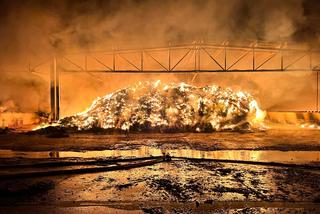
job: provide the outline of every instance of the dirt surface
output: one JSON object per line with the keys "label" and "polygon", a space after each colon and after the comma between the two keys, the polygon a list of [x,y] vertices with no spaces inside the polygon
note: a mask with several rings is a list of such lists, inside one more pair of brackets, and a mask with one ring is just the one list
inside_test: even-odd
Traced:
{"label": "dirt surface", "polygon": [[[320,207],[320,169],[234,163],[222,163],[206,160],[177,159],[173,159],[142,166],[138,166],[124,170],[118,169],[123,163],[112,162],[109,166],[116,166],[117,170],[113,170],[91,173],[60,175],[53,176],[48,173],[44,176],[39,177],[12,179],[0,179],[0,213],[77,213],[81,212],[88,213],[96,212],[113,213],[288,213],[317,213]],[[263,132],[247,133],[235,133],[231,132],[206,134],[187,133],[179,134],[119,134],[115,135],[97,134],[70,134],[66,137],[54,137],[46,135],[28,135],[24,133],[7,133],[0,135],[0,149],[16,150],[16,154],[40,151],[46,151],[52,158],[0,158],[0,174],[41,171],[60,170],[80,168],[88,168],[106,166],[100,163],[83,166],[64,166],[58,165],[64,161],[80,164],[90,161],[96,161],[98,157],[78,158],[70,158],[66,159],[56,156],[57,151],[74,151],[111,150],[119,151],[120,155],[131,151],[140,152],[143,157],[145,148],[169,150],[180,150],[182,155],[188,150],[190,154],[198,155],[197,149],[204,152],[211,151],[238,150],[242,155],[236,158],[244,158],[246,153],[239,150],[251,151],[271,151],[279,150],[288,158],[289,151],[309,151],[316,152],[320,151],[320,131],[300,129],[292,130],[283,129],[279,130],[271,129]],[[41,164],[49,161],[55,161],[55,165]],[[15,166],[18,164],[29,164],[30,166]],[[292,159],[302,164],[304,160]],[[257,156],[260,160],[264,156]]]}
{"label": "dirt surface", "polygon": [[69,176],[61,176],[38,178],[0,181],[0,198],[1,206],[13,210],[12,206],[22,206],[38,204],[42,206],[69,207],[73,214],[72,207],[80,207],[86,204],[98,205],[123,210],[133,210],[147,213],[184,212],[188,213],[190,209],[203,212],[207,210],[211,212],[235,211],[254,211],[258,213],[264,210],[277,211],[305,211],[311,213],[320,207],[320,172],[307,170],[259,166],[251,166],[235,164],[221,164],[204,161],[171,161],[134,169]]}
{"label": "dirt surface", "polygon": [[152,134],[88,134],[82,133],[65,135],[55,138],[48,134],[41,135],[20,133],[10,133],[0,135],[0,149],[7,149],[25,151],[53,151],[51,150],[66,151],[97,150],[114,149],[136,149],[144,145],[167,149],[193,149],[210,151],[211,150],[259,150],[302,151],[316,151],[320,150],[320,130],[316,129],[268,129],[270,130],[249,133],[227,132],[205,133],[186,133]]}

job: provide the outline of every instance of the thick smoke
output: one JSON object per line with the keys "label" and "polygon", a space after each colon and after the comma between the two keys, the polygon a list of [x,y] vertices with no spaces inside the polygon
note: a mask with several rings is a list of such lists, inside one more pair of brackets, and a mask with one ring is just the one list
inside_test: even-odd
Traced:
{"label": "thick smoke", "polygon": [[196,40],[213,41],[235,40],[292,41],[299,41],[310,42],[314,45],[315,39],[319,44],[319,30],[316,28],[319,22],[319,17],[314,7],[319,7],[316,1],[306,0],[286,0],[282,1],[274,0],[232,0],[228,1],[220,0],[211,1],[207,0],[163,0],[159,1],[151,0],[140,1],[128,0],[112,1],[96,0],[90,1],[54,0],[44,1],[38,0],[12,1],[6,0],[1,3],[1,16],[0,43],[1,53],[1,65],[10,64],[18,60],[26,63],[34,57],[38,60],[54,53],[58,53],[96,49],[106,50],[113,47],[148,46],[166,44],[170,41],[178,43]]}
{"label": "thick smoke", "polygon": [[21,112],[32,112],[40,110],[46,110],[48,106],[48,103],[46,99],[47,95],[47,90],[46,83],[43,79],[38,76],[34,75],[25,75],[21,72],[11,73],[5,72],[1,74],[0,81],[0,113],[8,111]]}
{"label": "thick smoke", "polygon": [[[177,43],[191,42],[196,40],[205,41],[221,42],[226,40],[245,42],[257,40],[272,42],[285,41],[291,43],[297,43],[313,47],[320,46],[319,5],[316,0],[286,0],[282,1],[274,0],[180,0],[119,0],[110,1],[102,0],[79,1],[67,0],[32,0],[18,1],[2,0],[0,4],[0,72],[8,72],[21,78],[21,73],[15,73],[15,70],[23,71],[28,69],[28,64],[35,65],[49,59],[53,54],[60,55],[72,52],[86,52],[92,50],[106,50],[114,48],[121,48],[159,46],[168,44],[168,42]],[[7,84],[2,87],[2,92],[10,95],[13,100],[19,100],[20,96],[7,92],[17,91],[18,86],[27,84],[31,75],[27,73],[23,79],[11,78],[12,84]],[[86,80],[79,81],[76,86],[83,85],[86,92],[96,95],[99,87],[90,87]],[[257,85],[254,89],[259,91],[261,81],[252,81],[246,78],[240,78],[239,80]],[[32,88],[44,90],[47,86],[47,81],[37,81],[38,86]],[[284,79],[281,83],[285,90],[290,89],[292,82]],[[298,95],[305,92],[304,88],[309,84],[306,80],[297,91]],[[64,94],[66,98],[74,96],[69,90],[65,90]],[[46,99],[47,91],[42,91],[40,101]],[[220,85],[218,78],[208,80]],[[6,81],[6,76],[1,74],[0,78],[2,82]],[[263,88],[264,92],[273,90],[270,83],[270,88]],[[109,90],[118,87],[109,83]],[[72,89],[72,81],[65,82]],[[72,102],[67,98],[64,103]],[[138,79],[134,77],[132,81]],[[276,101],[271,105],[276,105]]]}

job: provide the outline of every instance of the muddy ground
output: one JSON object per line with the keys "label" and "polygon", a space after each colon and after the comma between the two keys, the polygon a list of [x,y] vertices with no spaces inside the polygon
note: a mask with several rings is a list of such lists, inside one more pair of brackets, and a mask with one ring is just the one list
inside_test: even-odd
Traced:
{"label": "muddy ground", "polygon": [[129,134],[113,134],[91,133],[78,133],[58,135],[54,136],[50,133],[41,135],[37,134],[17,133],[13,132],[5,134],[0,134],[0,149],[6,149],[28,151],[50,151],[54,150],[65,151],[97,150],[112,149],[135,149],[144,145],[151,145],[158,148],[179,149],[185,148],[190,149],[204,150],[208,151],[213,150],[269,150],[292,151],[320,151],[320,129],[299,129],[287,128],[285,129],[271,129],[249,133],[229,132],[201,133],[177,133]]}
{"label": "muddy ground", "polygon": [[8,211],[14,211],[18,207],[28,206],[32,211],[34,204],[43,208],[51,206],[60,209],[68,210],[72,213],[80,207],[93,206],[110,208],[110,212],[115,209],[123,212],[127,210],[149,213],[179,213],[202,212],[206,213],[242,211],[257,213],[264,210],[277,213],[279,211],[316,213],[319,208],[320,196],[320,172],[309,170],[233,164],[222,164],[204,161],[187,161],[174,160],[134,169],[77,175],[22,179],[1,180],[0,185],[1,208]]}
{"label": "muddy ground", "polygon": [[[22,167],[15,164],[31,164],[40,163],[44,159],[26,159],[16,158],[6,159],[2,158],[0,164],[0,209],[1,213],[37,213],[127,213],[319,213],[320,207],[320,162],[313,163],[319,168],[311,168],[288,166],[279,166],[231,163],[222,163],[206,160],[175,159],[149,163],[149,165],[133,167],[124,170],[118,169],[123,163],[108,163],[112,167],[119,167],[100,172],[62,175],[51,175],[5,179],[1,175],[25,172],[43,171],[72,169],[79,167],[46,166],[42,168],[31,166]],[[320,152],[320,130],[271,130],[255,133],[248,133],[178,134],[136,134],[124,135],[74,134],[61,138],[52,138],[45,135],[33,135],[10,133],[0,135],[0,149],[10,149],[22,152],[35,151],[77,151],[110,149],[129,150],[144,146],[167,149],[194,149],[206,151],[210,150],[253,150],[310,151]],[[80,164],[86,161],[80,158],[67,159]],[[54,158],[47,161],[61,162],[66,160],[61,158]],[[93,168],[102,166],[98,164],[84,167]]]}

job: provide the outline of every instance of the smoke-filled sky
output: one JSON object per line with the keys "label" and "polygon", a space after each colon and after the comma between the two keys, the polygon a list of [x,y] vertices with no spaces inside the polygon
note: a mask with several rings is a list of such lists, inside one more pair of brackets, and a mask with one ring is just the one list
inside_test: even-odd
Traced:
{"label": "smoke-filled sky", "polygon": [[[31,88],[35,90],[46,88],[45,82],[38,86],[40,80],[20,79],[14,75],[15,69],[26,69],[30,61],[34,64],[40,63],[53,54],[60,54],[80,51],[101,50],[110,49],[114,47],[126,48],[136,46],[160,46],[169,42],[178,43],[191,42],[195,40],[221,42],[226,40],[245,42],[256,40],[271,42],[283,41],[316,47],[320,47],[320,2],[316,0],[166,0],[16,0],[0,0],[0,72],[4,73],[11,72],[10,76],[3,73],[0,77],[1,91],[0,102],[4,102],[12,95],[13,99],[20,100],[21,96],[17,98],[16,88]],[[43,99],[44,92],[36,92]],[[302,84],[300,93],[306,86]]]}
{"label": "smoke-filled sky", "polygon": [[134,45],[144,46],[157,45],[169,42],[189,42],[195,40],[213,41],[236,40],[290,41],[300,42],[312,44],[313,47],[320,44],[320,3],[316,0],[186,0],[42,0],[0,0],[0,7],[0,60],[1,66],[13,62],[29,60],[34,57],[43,57],[54,52],[71,52],[72,50],[109,49],[113,46],[127,47]]}

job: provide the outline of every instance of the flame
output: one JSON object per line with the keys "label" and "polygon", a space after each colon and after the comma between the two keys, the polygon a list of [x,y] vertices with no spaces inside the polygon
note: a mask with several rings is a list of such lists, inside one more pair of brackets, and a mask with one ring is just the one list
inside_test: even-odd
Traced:
{"label": "flame", "polygon": [[162,84],[159,80],[153,83],[147,82],[139,83],[131,87],[119,90],[103,97],[98,97],[88,109],[73,116],[67,117],[59,121],[59,124],[64,127],[75,127],[80,130],[87,130],[93,128],[98,128],[131,131],[157,130],[164,131],[168,130],[187,131],[195,131],[200,132],[228,130],[232,129],[254,127],[261,125],[265,116],[265,112],[260,109],[256,100],[249,94],[245,92],[235,92],[228,88],[224,89],[215,85],[202,87],[197,87],[183,83],[175,84]]}
{"label": "flame", "polygon": [[256,100],[252,100],[249,104],[249,107],[251,111],[250,112],[252,116],[251,121],[252,124],[258,124],[258,125],[262,124],[266,116],[266,111],[263,111],[260,109]]}
{"label": "flame", "polygon": [[36,131],[42,129],[44,129],[48,127],[58,127],[62,125],[58,123],[43,123],[39,125],[32,129],[32,131]]}

